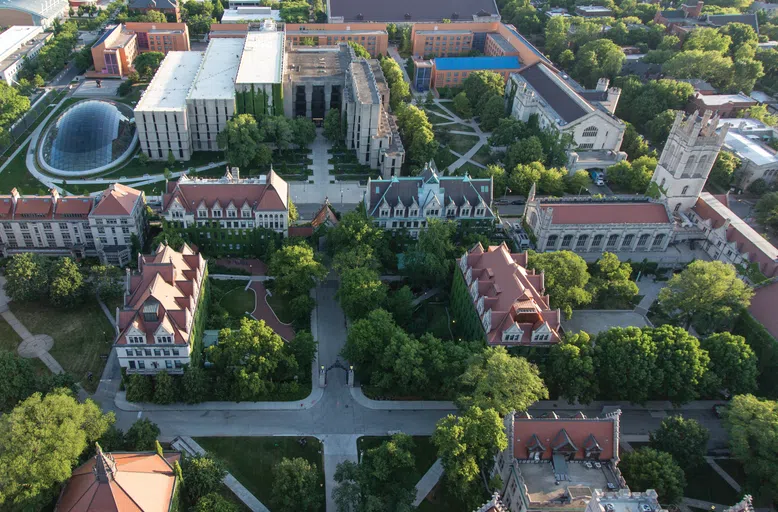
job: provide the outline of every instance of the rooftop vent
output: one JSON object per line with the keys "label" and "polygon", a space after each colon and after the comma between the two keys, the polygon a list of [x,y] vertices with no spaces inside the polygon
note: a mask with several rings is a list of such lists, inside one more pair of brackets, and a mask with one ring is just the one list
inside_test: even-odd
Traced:
{"label": "rooftop vent", "polygon": [[364,20],[364,17],[362,13],[358,13],[356,17],[359,20]]}
{"label": "rooftop vent", "polygon": [[461,17],[460,16],[458,12],[454,12],[451,17],[452,20],[457,20]]}
{"label": "rooftop vent", "polygon": [[410,13],[405,13],[404,17],[406,20],[410,20],[412,18]]}

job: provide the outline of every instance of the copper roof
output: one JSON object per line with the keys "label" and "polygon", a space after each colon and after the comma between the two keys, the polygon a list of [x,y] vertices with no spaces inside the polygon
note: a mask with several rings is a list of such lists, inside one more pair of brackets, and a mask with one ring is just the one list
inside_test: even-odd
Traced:
{"label": "copper roof", "polygon": [[62,492],[55,511],[62,512],[167,512],[171,509],[176,481],[173,463],[181,458],[179,453],[165,453],[163,458],[156,453],[103,453],[99,448],[97,454],[88,461],[74,470]]}
{"label": "copper roof", "polygon": [[622,203],[618,204],[596,203],[542,203],[539,208],[544,209],[553,208],[552,224],[561,225],[584,224],[641,224],[668,223],[672,222],[664,205],[656,203]]}
{"label": "copper roof", "polygon": [[521,460],[531,459],[531,453],[537,451],[541,453],[541,459],[550,459],[557,449],[560,453],[575,452],[575,458],[583,460],[586,450],[598,452],[600,460],[610,460],[618,457],[618,438],[620,410],[600,418],[587,418],[581,414],[566,418],[561,418],[554,414],[544,418],[534,418],[526,414],[514,414],[513,419],[513,445],[514,457]]}

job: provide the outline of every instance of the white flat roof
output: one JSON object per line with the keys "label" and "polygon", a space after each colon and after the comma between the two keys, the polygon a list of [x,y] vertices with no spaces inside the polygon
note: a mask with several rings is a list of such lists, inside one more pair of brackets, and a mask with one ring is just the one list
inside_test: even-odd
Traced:
{"label": "white flat roof", "polygon": [[235,83],[245,39],[239,38],[215,38],[210,41],[206,50],[192,88],[187,99],[233,99],[235,94]]}
{"label": "white flat roof", "polygon": [[727,125],[731,126],[731,129],[742,129],[746,130],[763,129],[768,129],[767,125],[757,119],[751,118],[719,118],[719,125],[727,124]]}
{"label": "white flat roof", "polygon": [[0,36],[0,62],[15,52],[28,41],[32,39],[38,34],[43,32],[43,28],[39,26],[13,26],[4,31]]}
{"label": "white flat roof", "polygon": [[186,51],[173,51],[168,53],[154,77],[135,108],[136,111],[173,111],[185,109],[187,96],[197,74],[204,52]]}
{"label": "white flat roof", "polygon": [[733,150],[742,158],[747,159],[753,162],[757,165],[765,165],[773,163],[778,164],[778,155],[777,155],[759,142],[752,140],[747,137],[737,133],[727,132],[725,140],[725,145]]}
{"label": "white flat roof", "polygon": [[730,219],[730,225],[744,236],[766,255],[773,260],[778,259],[778,249],[774,246],[743,220],[736,214],[708,192],[702,192],[699,197],[719,214],[723,219]]}
{"label": "white flat roof", "polygon": [[246,38],[237,78],[235,83],[255,84],[282,83],[284,47],[284,32],[249,32]]}
{"label": "white flat roof", "polygon": [[728,103],[753,102],[753,99],[741,93],[736,94],[725,94],[703,95],[698,96],[705,105],[723,105]]}

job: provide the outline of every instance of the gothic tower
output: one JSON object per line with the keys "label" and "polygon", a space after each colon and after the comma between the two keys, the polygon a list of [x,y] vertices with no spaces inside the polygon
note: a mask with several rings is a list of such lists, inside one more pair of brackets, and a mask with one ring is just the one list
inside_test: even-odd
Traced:
{"label": "gothic tower", "polygon": [[727,133],[728,125],[724,125],[717,134],[719,116],[712,117],[711,111],[706,111],[702,117],[695,111],[691,116],[685,117],[680,111],[677,115],[654,173],[652,179],[664,193],[669,207],[674,214],[687,211],[693,207],[706,181]]}

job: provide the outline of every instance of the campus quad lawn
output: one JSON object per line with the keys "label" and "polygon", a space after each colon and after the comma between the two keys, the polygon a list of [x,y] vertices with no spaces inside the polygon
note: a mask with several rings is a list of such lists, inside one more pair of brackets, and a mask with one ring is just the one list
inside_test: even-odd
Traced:
{"label": "campus quad lawn", "polygon": [[[95,391],[99,383],[105,363],[101,355],[108,356],[112,347],[114,329],[95,300],[88,300],[83,304],[71,309],[58,309],[39,303],[11,303],[11,310],[32,334],[48,334],[54,339],[54,345],[50,352],[51,356],[87,390],[91,393]],[[94,374],[91,383],[87,379],[87,375],[90,371]]]}
{"label": "campus quad lawn", "polygon": [[[18,346],[22,339],[5,320],[4,318],[0,317],[0,350],[6,350],[10,352],[17,353]],[[47,373],[50,371],[41,360],[37,358],[28,359],[37,373]]]}
{"label": "campus quad lawn", "polygon": [[306,437],[307,443],[302,447],[299,442],[300,437],[209,437],[194,439],[210,454],[223,460],[229,472],[262,502],[269,507],[274,479],[273,467],[284,458],[301,457],[316,465],[319,475],[322,509],[324,511],[324,480],[322,447],[320,441],[312,437]]}
{"label": "campus quad lawn", "polygon": [[424,109],[434,113],[443,115],[444,116],[451,117],[452,113],[449,112],[436,104],[434,104],[429,106],[425,105],[423,107]]}
{"label": "campus quad lawn", "polygon": [[488,144],[484,144],[475,154],[471,159],[483,165],[487,165],[490,160],[490,149]]}
{"label": "campus quad lawn", "polygon": [[26,167],[26,155],[30,144],[25,144],[23,148],[10,162],[7,166],[0,174],[0,193],[4,194],[8,194],[13,188],[17,188],[22,195],[37,194],[42,191],[45,193],[47,187],[30,174]]}
{"label": "campus quad lawn", "polygon": [[448,147],[452,150],[463,155],[473,148],[479,140],[477,136],[473,136],[458,134],[448,134],[449,140]]}
{"label": "campus quad lawn", "polygon": [[727,505],[738,503],[740,496],[709,464],[705,463],[692,471],[686,471],[686,487],[684,493],[685,497],[696,499]]}
{"label": "campus quad lawn", "polygon": [[[415,459],[415,468],[412,474],[412,481],[418,482],[430,468],[438,458],[437,453],[437,449],[431,440],[431,436],[413,436],[414,446],[413,454]],[[363,436],[358,439],[357,444],[358,450],[361,452],[380,446],[382,443],[391,439],[389,436]]]}
{"label": "campus quad lawn", "polygon": [[[268,303],[279,320],[283,323],[290,324],[294,320],[288,312],[288,306],[285,301],[280,295],[274,294],[266,297]],[[257,300],[263,300],[266,298],[258,297]]]}
{"label": "campus quad lawn", "polygon": [[247,313],[253,312],[255,305],[254,292],[245,289],[245,284],[239,281],[239,286],[231,290],[221,299],[220,304],[232,317],[241,318]]}

